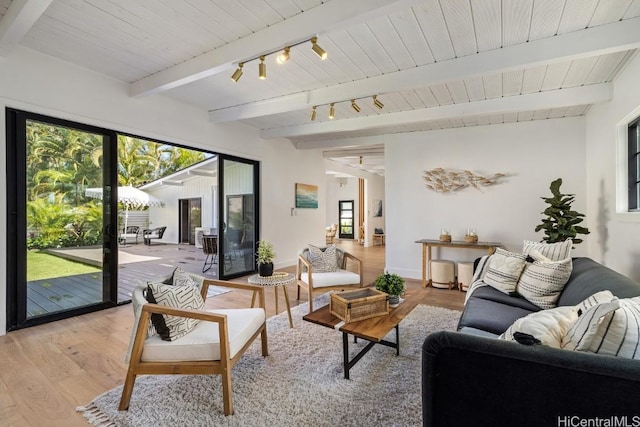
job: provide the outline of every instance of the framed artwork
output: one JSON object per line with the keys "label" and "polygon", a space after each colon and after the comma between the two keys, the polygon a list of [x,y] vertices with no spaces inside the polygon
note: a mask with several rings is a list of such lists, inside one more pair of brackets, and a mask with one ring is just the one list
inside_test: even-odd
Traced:
{"label": "framed artwork", "polygon": [[383,216],[382,212],[382,200],[374,200],[373,203],[373,217],[381,217]]}
{"label": "framed artwork", "polygon": [[318,187],[314,185],[305,184],[299,183],[295,183],[295,208],[318,208]]}

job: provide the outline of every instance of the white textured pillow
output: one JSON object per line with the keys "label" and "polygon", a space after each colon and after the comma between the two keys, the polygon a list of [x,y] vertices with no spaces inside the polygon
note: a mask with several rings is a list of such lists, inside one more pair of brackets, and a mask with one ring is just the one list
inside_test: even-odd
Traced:
{"label": "white textured pillow", "polygon": [[[576,350],[640,360],[640,297],[623,299],[615,299],[608,303],[603,303],[590,308],[578,319],[577,323],[584,319],[584,323],[589,322],[586,332],[576,346]],[[585,329],[576,327],[576,332],[570,337],[568,333],[565,348],[569,348],[575,343],[579,333]]]}
{"label": "white textured pillow", "polygon": [[[532,303],[544,309],[549,309],[557,306],[557,302],[563,289],[570,277],[573,265],[571,257],[560,261],[538,260],[526,264],[517,284],[517,292],[523,297]],[[532,250],[533,257],[539,259],[543,258],[537,252],[537,250]]]}
{"label": "white textured pillow", "polygon": [[520,276],[524,268],[526,256],[522,254],[511,253],[498,247],[495,253],[489,257],[488,267],[483,280],[487,284],[503,292],[508,294],[515,291]]}
{"label": "white textured pillow", "polygon": [[323,249],[309,244],[309,260],[312,266],[314,272],[334,272],[338,271],[337,258],[337,253],[335,243]]}
{"label": "white textured pillow", "polygon": [[514,333],[519,332],[530,335],[541,341],[541,345],[557,348],[561,348],[563,339],[572,323],[578,318],[577,312],[577,308],[572,306],[564,306],[532,313],[515,321],[499,338],[501,339],[514,341]]}
{"label": "white textured pillow", "polygon": [[570,257],[573,243],[571,239],[569,239],[562,242],[553,243],[537,242],[525,240],[523,243],[523,254],[530,255],[531,250],[535,249],[536,250],[545,257],[555,261],[563,260]]}
{"label": "white textured pillow", "polygon": [[[198,286],[176,286],[159,283],[151,283],[147,285],[147,301],[160,305],[181,309],[202,310],[205,306]],[[177,316],[152,314],[152,322],[158,334],[164,340],[169,341],[173,341],[189,333],[199,323],[199,319],[194,319]]]}

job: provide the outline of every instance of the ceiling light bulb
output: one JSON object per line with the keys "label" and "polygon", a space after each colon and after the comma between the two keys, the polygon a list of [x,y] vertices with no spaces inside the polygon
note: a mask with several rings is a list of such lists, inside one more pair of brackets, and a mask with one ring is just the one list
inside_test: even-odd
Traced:
{"label": "ceiling light bulb", "polygon": [[262,56],[260,56],[259,73],[259,78],[263,80],[266,79],[266,64],[264,63],[265,57],[263,54]]}
{"label": "ceiling light bulb", "polygon": [[329,113],[329,119],[334,119],[335,115],[335,112],[334,103],[332,103],[330,104]]}
{"label": "ceiling light bulb", "polygon": [[311,121],[315,121],[316,117],[316,106],[313,106],[312,108],[311,117]]}
{"label": "ceiling light bulb", "polygon": [[317,37],[312,37],[310,41],[312,42],[312,49],[318,56],[321,60],[325,60],[328,56],[327,52],[323,49],[317,44]]}
{"label": "ceiling light bulb", "polygon": [[358,113],[361,111],[361,108],[356,104],[355,99],[352,99],[351,102],[351,106],[354,111]]}
{"label": "ceiling light bulb", "polygon": [[236,84],[241,77],[243,73],[242,69],[243,65],[243,63],[242,62],[238,64],[238,67],[232,75],[231,78]]}
{"label": "ceiling light bulb", "polygon": [[377,95],[373,95],[373,102],[374,106],[378,108],[378,109],[382,109],[384,106],[384,104],[377,99]]}
{"label": "ceiling light bulb", "polygon": [[290,49],[289,47],[285,47],[283,51],[277,56],[277,62],[280,64],[282,64],[286,62],[290,59]]}

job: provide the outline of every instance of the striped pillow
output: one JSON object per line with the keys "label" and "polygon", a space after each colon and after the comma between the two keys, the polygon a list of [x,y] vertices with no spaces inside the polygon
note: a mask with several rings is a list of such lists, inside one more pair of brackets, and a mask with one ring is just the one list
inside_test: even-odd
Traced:
{"label": "striped pillow", "polygon": [[530,255],[531,251],[535,249],[542,255],[554,261],[559,261],[570,257],[573,243],[571,239],[569,239],[562,242],[553,243],[537,242],[525,240],[523,243],[523,254]]}
{"label": "striped pillow", "polygon": [[590,308],[601,303],[610,302],[616,297],[608,290],[604,290],[595,293],[581,302],[576,307],[578,311],[578,316],[585,312]]}
{"label": "striped pillow", "polygon": [[573,324],[563,342],[563,347],[576,350],[640,360],[640,297],[624,299],[615,299],[611,302],[599,304],[590,308]]}
{"label": "striped pillow", "polygon": [[489,257],[489,264],[483,280],[487,285],[491,286],[500,291],[508,294],[515,291],[520,276],[524,268],[526,256],[522,254],[511,253],[498,247],[495,253]]}
{"label": "striped pillow", "polygon": [[[567,258],[561,261],[545,261],[537,260],[531,263],[526,263],[523,272],[518,281],[516,291],[523,297],[532,303],[544,309],[549,309],[557,306],[557,302],[564,287],[571,275],[573,264],[571,258]],[[536,255],[536,249],[531,252]]]}

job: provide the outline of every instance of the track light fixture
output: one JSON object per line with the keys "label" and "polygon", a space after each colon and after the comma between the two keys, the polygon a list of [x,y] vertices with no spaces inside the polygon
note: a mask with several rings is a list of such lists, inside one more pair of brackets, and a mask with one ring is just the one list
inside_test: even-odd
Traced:
{"label": "track light fixture", "polygon": [[317,44],[317,37],[312,37],[310,40],[312,44],[312,49],[321,60],[325,60],[328,56],[327,52]]}
{"label": "track light fixture", "polygon": [[263,79],[262,80],[266,79],[266,64],[264,63],[265,57],[265,55],[261,55],[260,57],[259,72],[259,79]]}
{"label": "track light fixture", "polygon": [[316,106],[313,106],[312,108],[311,117],[311,121],[315,121],[316,117]]}
{"label": "track light fixture", "polygon": [[330,105],[329,112],[329,116],[328,114],[329,119],[334,119],[335,115],[335,112],[334,103],[331,103]]}
{"label": "track light fixture", "polygon": [[266,79],[266,67],[265,60],[266,56],[279,52],[277,56],[276,61],[281,64],[287,62],[290,58],[290,51],[292,47],[311,41],[312,45],[312,49],[322,60],[326,59],[329,54],[317,44],[317,37],[314,36],[299,42],[286,46],[281,50],[277,50],[265,53],[261,55],[250,58],[238,63],[238,67],[232,75],[231,77],[234,82],[238,82],[243,73],[242,67],[244,63],[260,59],[259,70],[259,79]]}
{"label": "track light fixture", "polygon": [[236,84],[241,77],[243,73],[242,66],[243,68],[243,64],[241,61],[238,65],[238,67],[232,75],[231,78]]}
{"label": "track light fixture", "polygon": [[289,60],[290,58],[290,47],[285,47],[283,51],[277,56],[277,61],[279,64],[283,64]]}
{"label": "track light fixture", "polygon": [[359,113],[361,110],[361,108],[356,104],[355,99],[351,99],[351,106],[353,110],[357,113]]}
{"label": "track light fixture", "polygon": [[377,99],[377,95],[374,95],[372,96],[373,100],[373,105],[379,109],[382,109],[384,106],[384,104]]}

